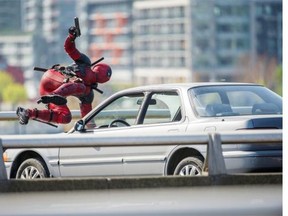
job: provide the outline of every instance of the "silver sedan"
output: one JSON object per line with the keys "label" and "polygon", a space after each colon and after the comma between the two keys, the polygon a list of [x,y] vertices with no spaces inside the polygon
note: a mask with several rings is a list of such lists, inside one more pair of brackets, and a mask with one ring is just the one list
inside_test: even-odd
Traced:
{"label": "silver sedan", "polygon": [[[222,131],[231,131],[253,129],[282,129],[282,97],[261,85],[240,83],[187,83],[185,84],[167,84],[132,88],[118,92],[104,101],[83,118],[78,121],[68,133],[92,133],[96,136],[102,134],[127,136],[135,134],[168,134]],[[175,145],[173,146],[124,147],[88,148],[80,148],[34,149],[27,150],[23,149],[6,150],[5,155],[11,160],[5,162],[9,178],[27,178],[92,176],[179,175],[201,175],[206,152],[206,146],[199,145],[187,146]],[[271,145],[231,145],[223,146],[224,155],[227,171],[232,172],[282,171],[282,147]]]}

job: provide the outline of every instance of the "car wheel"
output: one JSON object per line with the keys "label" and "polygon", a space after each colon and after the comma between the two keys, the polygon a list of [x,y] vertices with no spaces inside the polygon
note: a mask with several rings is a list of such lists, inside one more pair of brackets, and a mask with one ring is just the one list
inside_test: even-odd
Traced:
{"label": "car wheel", "polygon": [[203,162],[199,159],[195,157],[187,157],[180,161],[179,163],[176,167],[174,171],[174,175],[187,176],[193,176],[202,175],[202,172]]}
{"label": "car wheel", "polygon": [[49,176],[47,171],[44,166],[43,162],[37,159],[27,159],[21,164],[17,171],[16,175],[16,179],[30,179],[45,178]]}

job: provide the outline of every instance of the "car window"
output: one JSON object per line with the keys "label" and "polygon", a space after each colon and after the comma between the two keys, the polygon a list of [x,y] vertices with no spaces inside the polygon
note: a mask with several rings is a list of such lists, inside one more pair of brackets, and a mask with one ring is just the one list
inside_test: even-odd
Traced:
{"label": "car window", "polygon": [[144,119],[143,124],[165,123],[175,121],[180,121],[182,117],[181,112],[181,103],[179,95],[175,92],[163,92],[159,93],[153,93],[152,97],[151,97]]}
{"label": "car window", "polygon": [[194,88],[189,90],[192,100],[192,106],[197,114],[197,115],[201,117],[216,116],[230,116],[245,115],[282,114],[282,98],[263,86],[258,86],[240,85],[238,86],[206,86]]}
{"label": "car window", "polygon": [[[121,120],[126,122],[130,125],[134,125],[140,108],[142,102],[144,97],[144,94],[137,94],[133,95],[128,95],[122,96],[113,101],[102,109],[96,116],[94,116],[93,120],[97,127],[108,127],[111,122],[115,120]],[[120,126],[121,122],[116,124],[118,125],[116,126]]]}
{"label": "car window", "polygon": [[252,106],[256,103],[263,103],[265,102],[263,98],[260,97],[260,96],[253,92],[246,91],[242,91],[238,90],[239,91],[233,91],[227,92],[228,99],[229,99],[231,106],[235,107],[240,106]]}

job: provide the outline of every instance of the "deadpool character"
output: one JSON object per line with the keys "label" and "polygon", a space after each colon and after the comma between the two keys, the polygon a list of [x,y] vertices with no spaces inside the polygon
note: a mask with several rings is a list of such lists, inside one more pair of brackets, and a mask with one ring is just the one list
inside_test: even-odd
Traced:
{"label": "deadpool character", "polygon": [[20,124],[24,125],[28,124],[29,118],[49,123],[66,124],[71,122],[72,118],[71,113],[67,105],[66,106],[68,96],[76,96],[80,101],[80,109],[82,117],[92,110],[92,104],[94,97],[93,88],[97,87],[97,83],[104,83],[110,80],[112,74],[112,70],[107,64],[101,63],[96,64],[91,67],[91,63],[90,59],[76,48],[75,41],[78,35],[77,34],[76,27],[73,26],[69,28],[69,32],[64,44],[64,48],[66,52],[75,62],[71,65],[66,67],[59,65],[55,65],[44,73],[41,79],[39,91],[41,97],[37,102],[47,104],[47,109],[41,110],[35,109],[25,109],[21,107],[18,107],[16,113],[18,116]]}

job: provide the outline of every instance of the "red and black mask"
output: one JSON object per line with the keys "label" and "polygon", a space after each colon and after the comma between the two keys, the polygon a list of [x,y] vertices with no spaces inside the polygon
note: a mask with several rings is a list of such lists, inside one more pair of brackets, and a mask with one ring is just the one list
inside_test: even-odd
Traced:
{"label": "red and black mask", "polygon": [[111,67],[109,65],[102,63],[98,63],[100,64],[97,64],[93,66],[92,66],[91,70],[96,74],[96,82],[99,83],[104,83],[110,80],[112,73]]}

